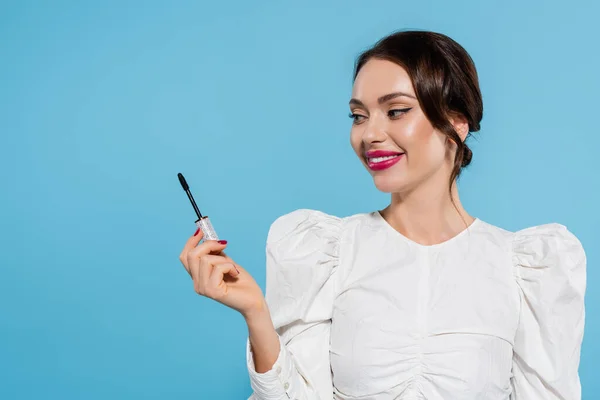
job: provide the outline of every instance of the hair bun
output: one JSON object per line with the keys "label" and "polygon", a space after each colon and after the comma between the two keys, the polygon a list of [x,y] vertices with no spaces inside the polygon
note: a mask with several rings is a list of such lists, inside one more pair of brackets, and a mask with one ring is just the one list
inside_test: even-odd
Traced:
{"label": "hair bun", "polygon": [[464,167],[468,166],[471,162],[473,154],[470,148],[465,144],[464,143],[463,150],[463,156],[462,167]]}

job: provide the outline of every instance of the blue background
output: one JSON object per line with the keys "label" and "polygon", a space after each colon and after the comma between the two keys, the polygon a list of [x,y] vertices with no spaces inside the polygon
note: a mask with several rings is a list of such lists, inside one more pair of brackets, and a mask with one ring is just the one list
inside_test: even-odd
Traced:
{"label": "blue background", "polygon": [[470,51],[479,71],[485,108],[481,131],[471,142],[475,159],[460,180],[462,202],[473,215],[510,230],[550,222],[564,223],[581,239],[588,253],[587,323],[580,370],[585,399],[600,397],[597,362],[600,357],[599,241],[598,104],[600,59],[596,40],[599,3],[587,2],[478,2],[419,1],[247,2],[2,1],[0,7],[0,218],[0,399],[242,399],[251,394],[244,359],[246,328],[240,315],[196,294],[177,257],[185,241],[195,231],[193,211],[175,176],[183,171],[203,212],[209,215],[221,237],[230,241],[228,252],[264,285],[264,244],[269,224],[278,216],[298,208],[314,208],[342,216],[386,207],[388,195],[379,193],[350,148],[348,108],[353,62],[358,53],[381,37],[397,29],[430,29],[450,35]]}

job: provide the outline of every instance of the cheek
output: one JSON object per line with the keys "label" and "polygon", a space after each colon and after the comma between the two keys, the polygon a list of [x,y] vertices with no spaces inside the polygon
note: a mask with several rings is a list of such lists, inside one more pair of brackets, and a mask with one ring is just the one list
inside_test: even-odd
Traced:
{"label": "cheek", "polygon": [[436,131],[428,124],[406,132],[407,133],[405,139],[409,165],[437,165],[444,161],[446,157],[446,143],[445,136]]}
{"label": "cheek", "polygon": [[352,147],[356,153],[356,154],[360,156],[361,152],[363,151],[362,146],[362,142],[359,132],[358,134],[358,130],[353,128],[351,131],[350,138],[350,142]]}

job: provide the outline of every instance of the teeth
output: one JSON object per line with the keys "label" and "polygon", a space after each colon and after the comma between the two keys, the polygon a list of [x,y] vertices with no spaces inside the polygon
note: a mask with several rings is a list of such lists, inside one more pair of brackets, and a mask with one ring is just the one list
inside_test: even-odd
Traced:
{"label": "teeth", "polygon": [[398,157],[400,155],[394,155],[392,156],[378,157],[372,158],[370,158],[367,160],[371,163],[377,163],[385,161]]}

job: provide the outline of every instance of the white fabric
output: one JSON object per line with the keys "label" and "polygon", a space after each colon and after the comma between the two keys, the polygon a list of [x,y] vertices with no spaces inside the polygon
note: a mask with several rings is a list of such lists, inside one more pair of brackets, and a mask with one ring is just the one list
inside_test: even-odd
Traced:
{"label": "white fabric", "polygon": [[385,399],[470,400],[543,400],[551,399],[580,400],[581,393],[578,369],[584,325],[584,295],[586,283],[586,257],[579,240],[562,225],[550,223],[512,233],[478,219],[466,230],[442,244],[426,246],[412,241],[393,229],[377,211],[340,218],[313,210],[298,210],[278,218],[272,225],[267,240],[267,283],[266,298],[280,339],[281,351],[273,369],[265,373],[255,372],[251,349],[247,344],[247,357],[253,400],[307,399],[381,400]]}

